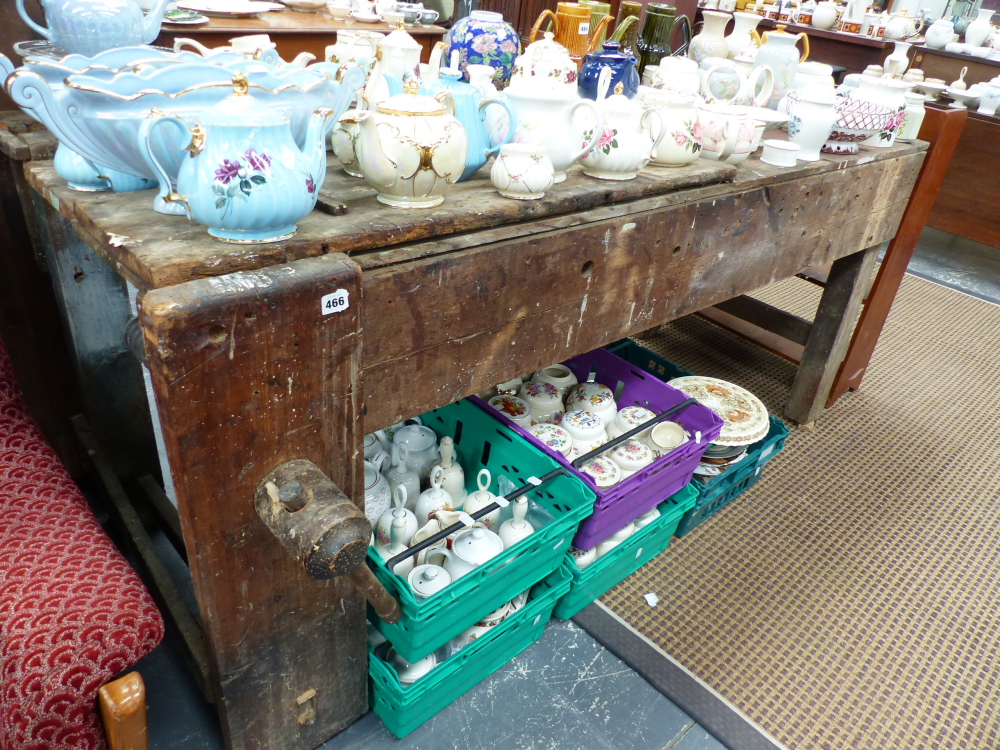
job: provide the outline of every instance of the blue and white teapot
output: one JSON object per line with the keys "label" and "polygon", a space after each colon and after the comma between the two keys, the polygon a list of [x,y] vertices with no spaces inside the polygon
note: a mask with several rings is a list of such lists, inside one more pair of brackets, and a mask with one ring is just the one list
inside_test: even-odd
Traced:
{"label": "blue and white teapot", "polygon": [[325,143],[328,121],[334,114],[333,109],[321,108],[314,111],[308,124],[303,150],[298,148],[293,138],[289,118],[250,96],[246,75],[237,72],[233,78],[234,93],[198,116],[194,125],[179,117],[162,113],[145,121],[138,132],[139,147],[147,162],[165,184],[170,184],[169,176],[150,148],[150,136],[157,126],[168,121],[190,133],[191,140],[186,149],[192,157],[183,159],[176,179],[177,191],[166,197],[169,202],[183,202],[188,217],[208,226],[210,235],[222,241],[244,244],[272,242],[292,237],[296,230],[296,223],[313,211],[326,171]]}
{"label": "blue and white teapot", "polygon": [[[466,166],[459,181],[467,180],[486,164],[490,156],[499,151],[500,146],[510,142],[516,133],[517,119],[513,108],[501,99],[485,99],[481,91],[477,86],[461,81],[462,71],[456,68],[440,68],[438,79],[424,82],[421,87],[423,93],[432,96],[436,96],[443,92],[450,94],[455,106],[455,116],[466,131],[468,138],[468,150]],[[506,110],[512,124],[507,130],[506,136],[496,146],[491,146],[487,126],[486,111],[489,106],[498,106]]]}
{"label": "blue and white teapot", "polygon": [[46,39],[72,53],[93,57],[103,51],[120,47],[151,44],[159,34],[163,15],[170,0],[157,0],[145,18],[137,3],[132,0],[40,0],[45,12],[47,27],[35,23],[27,13],[24,4],[25,0],[17,0],[17,10],[27,25]]}

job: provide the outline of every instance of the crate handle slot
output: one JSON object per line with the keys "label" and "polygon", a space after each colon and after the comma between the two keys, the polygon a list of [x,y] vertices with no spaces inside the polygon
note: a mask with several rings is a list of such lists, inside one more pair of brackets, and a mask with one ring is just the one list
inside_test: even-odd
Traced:
{"label": "crate handle slot", "polygon": [[460,444],[463,432],[463,422],[460,420],[456,420],[455,434],[453,438],[454,445],[458,445]]}

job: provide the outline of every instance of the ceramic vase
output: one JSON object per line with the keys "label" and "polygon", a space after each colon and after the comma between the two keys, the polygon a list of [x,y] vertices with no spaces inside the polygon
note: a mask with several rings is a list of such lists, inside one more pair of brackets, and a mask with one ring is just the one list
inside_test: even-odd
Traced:
{"label": "ceramic vase", "polygon": [[496,70],[494,81],[498,88],[503,89],[510,79],[515,59],[520,51],[520,42],[518,32],[504,20],[502,14],[488,11],[474,10],[469,16],[458,21],[449,31],[446,37],[444,59],[450,62],[452,51],[458,51],[459,55],[458,67],[463,73],[463,80],[468,80],[467,68],[468,64],[488,65]]}
{"label": "ceramic vase", "polygon": [[909,66],[909,62],[908,52],[912,45],[911,43],[897,41],[894,44],[894,50],[883,62],[884,76],[895,78],[901,78]]}
{"label": "ceramic vase", "polygon": [[761,36],[756,30],[761,18],[757,13],[737,12],[733,14],[734,22],[733,31],[725,38],[729,58],[734,58],[753,44],[753,51],[761,46]]}
{"label": "ceramic vase", "polygon": [[802,161],[818,161],[820,157],[820,150],[829,137],[837,121],[838,115],[835,108],[835,98],[832,93],[806,91],[801,93],[789,106],[789,117],[788,128],[789,140],[799,146],[800,150],[796,158]]}
{"label": "ceramic vase", "polygon": [[917,93],[907,93],[905,96],[906,104],[896,141],[909,142],[917,138],[925,116],[924,95]]}
{"label": "ceramic vase", "polygon": [[[773,85],[768,107],[775,109],[782,98],[790,89],[796,75],[799,63],[806,60],[809,54],[809,42],[806,33],[792,34],[780,31],[765,32],[762,36],[762,45],[755,58],[754,68],[767,64],[774,74]],[[796,45],[800,37],[803,41],[805,51],[800,55]]]}
{"label": "ceramic vase", "polygon": [[943,49],[945,45],[951,42],[955,33],[955,26],[953,22],[946,18],[939,18],[925,31],[925,42],[926,46],[936,49]]}
{"label": "ceramic vase", "polygon": [[839,9],[836,3],[831,0],[826,0],[823,2],[818,3],[812,15],[811,22],[812,26],[819,29],[831,29],[837,24],[840,13]]}
{"label": "ceramic vase", "polygon": [[502,196],[518,200],[536,200],[544,197],[544,193],[552,186],[554,179],[554,171],[546,146],[535,144],[510,143],[500,147],[500,152],[491,169],[491,181]]}
{"label": "ceramic vase", "polygon": [[[638,44],[640,51],[639,71],[640,75],[647,66],[658,65],[661,59],[686,50],[691,42],[691,21],[686,15],[677,16],[674,6],[657,3],[649,3],[646,8],[646,15],[639,37]],[[676,51],[671,49],[671,40],[674,29],[677,25],[681,28],[682,42]]]}
{"label": "ceramic vase", "polygon": [[705,10],[703,13],[704,23],[702,31],[691,40],[688,50],[688,57],[699,63],[709,57],[715,57],[724,58],[728,57],[729,52],[724,33],[730,17],[729,13]]}
{"label": "ceramic vase", "polygon": [[899,126],[902,121],[906,104],[905,93],[911,89],[910,84],[900,81],[863,75],[860,79],[858,89],[851,95],[865,101],[869,101],[889,107],[895,114],[882,131],[863,141],[862,145],[884,148],[891,147],[895,141]]}
{"label": "ceramic vase", "polygon": [[968,25],[965,32],[965,43],[975,47],[980,47],[984,46],[993,32],[993,29],[990,21],[994,13],[993,9],[979,9],[977,18]]}

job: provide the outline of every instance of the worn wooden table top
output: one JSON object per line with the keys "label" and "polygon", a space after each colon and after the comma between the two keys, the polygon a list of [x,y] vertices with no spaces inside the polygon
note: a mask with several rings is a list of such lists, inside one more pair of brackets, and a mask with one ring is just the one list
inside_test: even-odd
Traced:
{"label": "worn wooden table top", "polygon": [[[282,35],[287,34],[309,35],[314,34],[334,34],[338,31],[348,29],[374,31],[388,33],[396,28],[382,21],[375,23],[363,23],[352,20],[341,20],[333,18],[325,8],[315,12],[302,12],[290,10],[266,12],[252,18],[232,18],[210,17],[207,23],[199,25],[175,24],[164,21],[161,33],[166,35],[197,38],[207,34],[223,33],[228,34],[254,34],[265,33]],[[435,25],[425,26],[405,26],[405,32],[415,37],[427,35],[441,37],[448,31],[444,27]]]}
{"label": "worn wooden table top", "polygon": [[33,159],[40,160],[51,159],[58,144],[56,138],[41,124],[20,110],[0,112],[0,152],[12,160],[22,162]]}
{"label": "worn wooden table top", "polygon": [[648,167],[636,179],[622,182],[601,181],[584,176],[578,166],[571,169],[565,182],[552,188],[542,200],[527,202],[504,199],[490,186],[487,166],[470,180],[452,187],[441,206],[428,210],[390,208],[375,201],[375,193],[364,181],[346,175],[332,159],[316,210],[299,223],[298,233],[287,241],[253,246],[229,245],[210,238],[203,227],[182,217],[163,216],[152,211],[152,191],[124,194],[74,192],[55,172],[51,162],[30,162],[25,168],[29,182],[72,223],[82,238],[140,289],[163,287],[195,279],[260,268],[330,252],[347,252],[365,269],[569,226],[581,223],[733,192],[923,151],[927,145],[917,142],[886,149],[863,149],[859,155],[844,157],[823,156],[822,160],[786,169],[765,165],[756,154],[737,168],[702,159],[682,168]]}

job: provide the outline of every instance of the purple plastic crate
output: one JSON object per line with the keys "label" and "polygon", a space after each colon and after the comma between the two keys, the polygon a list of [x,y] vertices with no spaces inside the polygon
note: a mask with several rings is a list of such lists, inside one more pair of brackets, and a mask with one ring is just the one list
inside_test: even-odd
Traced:
{"label": "purple plastic crate", "polygon": [[[573,545],[584,550],[592,547],[674,494],[691,481],[693,473],[709,444],[719,436],[724,422],[710,409],[700,404],[693,404],[683,409],[671,418],[684,426],[693,437],[700,432],[701,441],[690,440],[648,466],[605,491],[599,490],[590,476],[575,469],[566,457],[547,446],[476,396],[471,396],[472,401],[582,478],[597,494],[593,515],[581,522]],[[618,383],[624,384],[618,406],[640,405],[659,413],[688,399],[685,394],[604,349],[599,349],[562,363],[572,370],[580,382],[588,380],[592,370],[596,371],[596,380],[617,392]]]}

